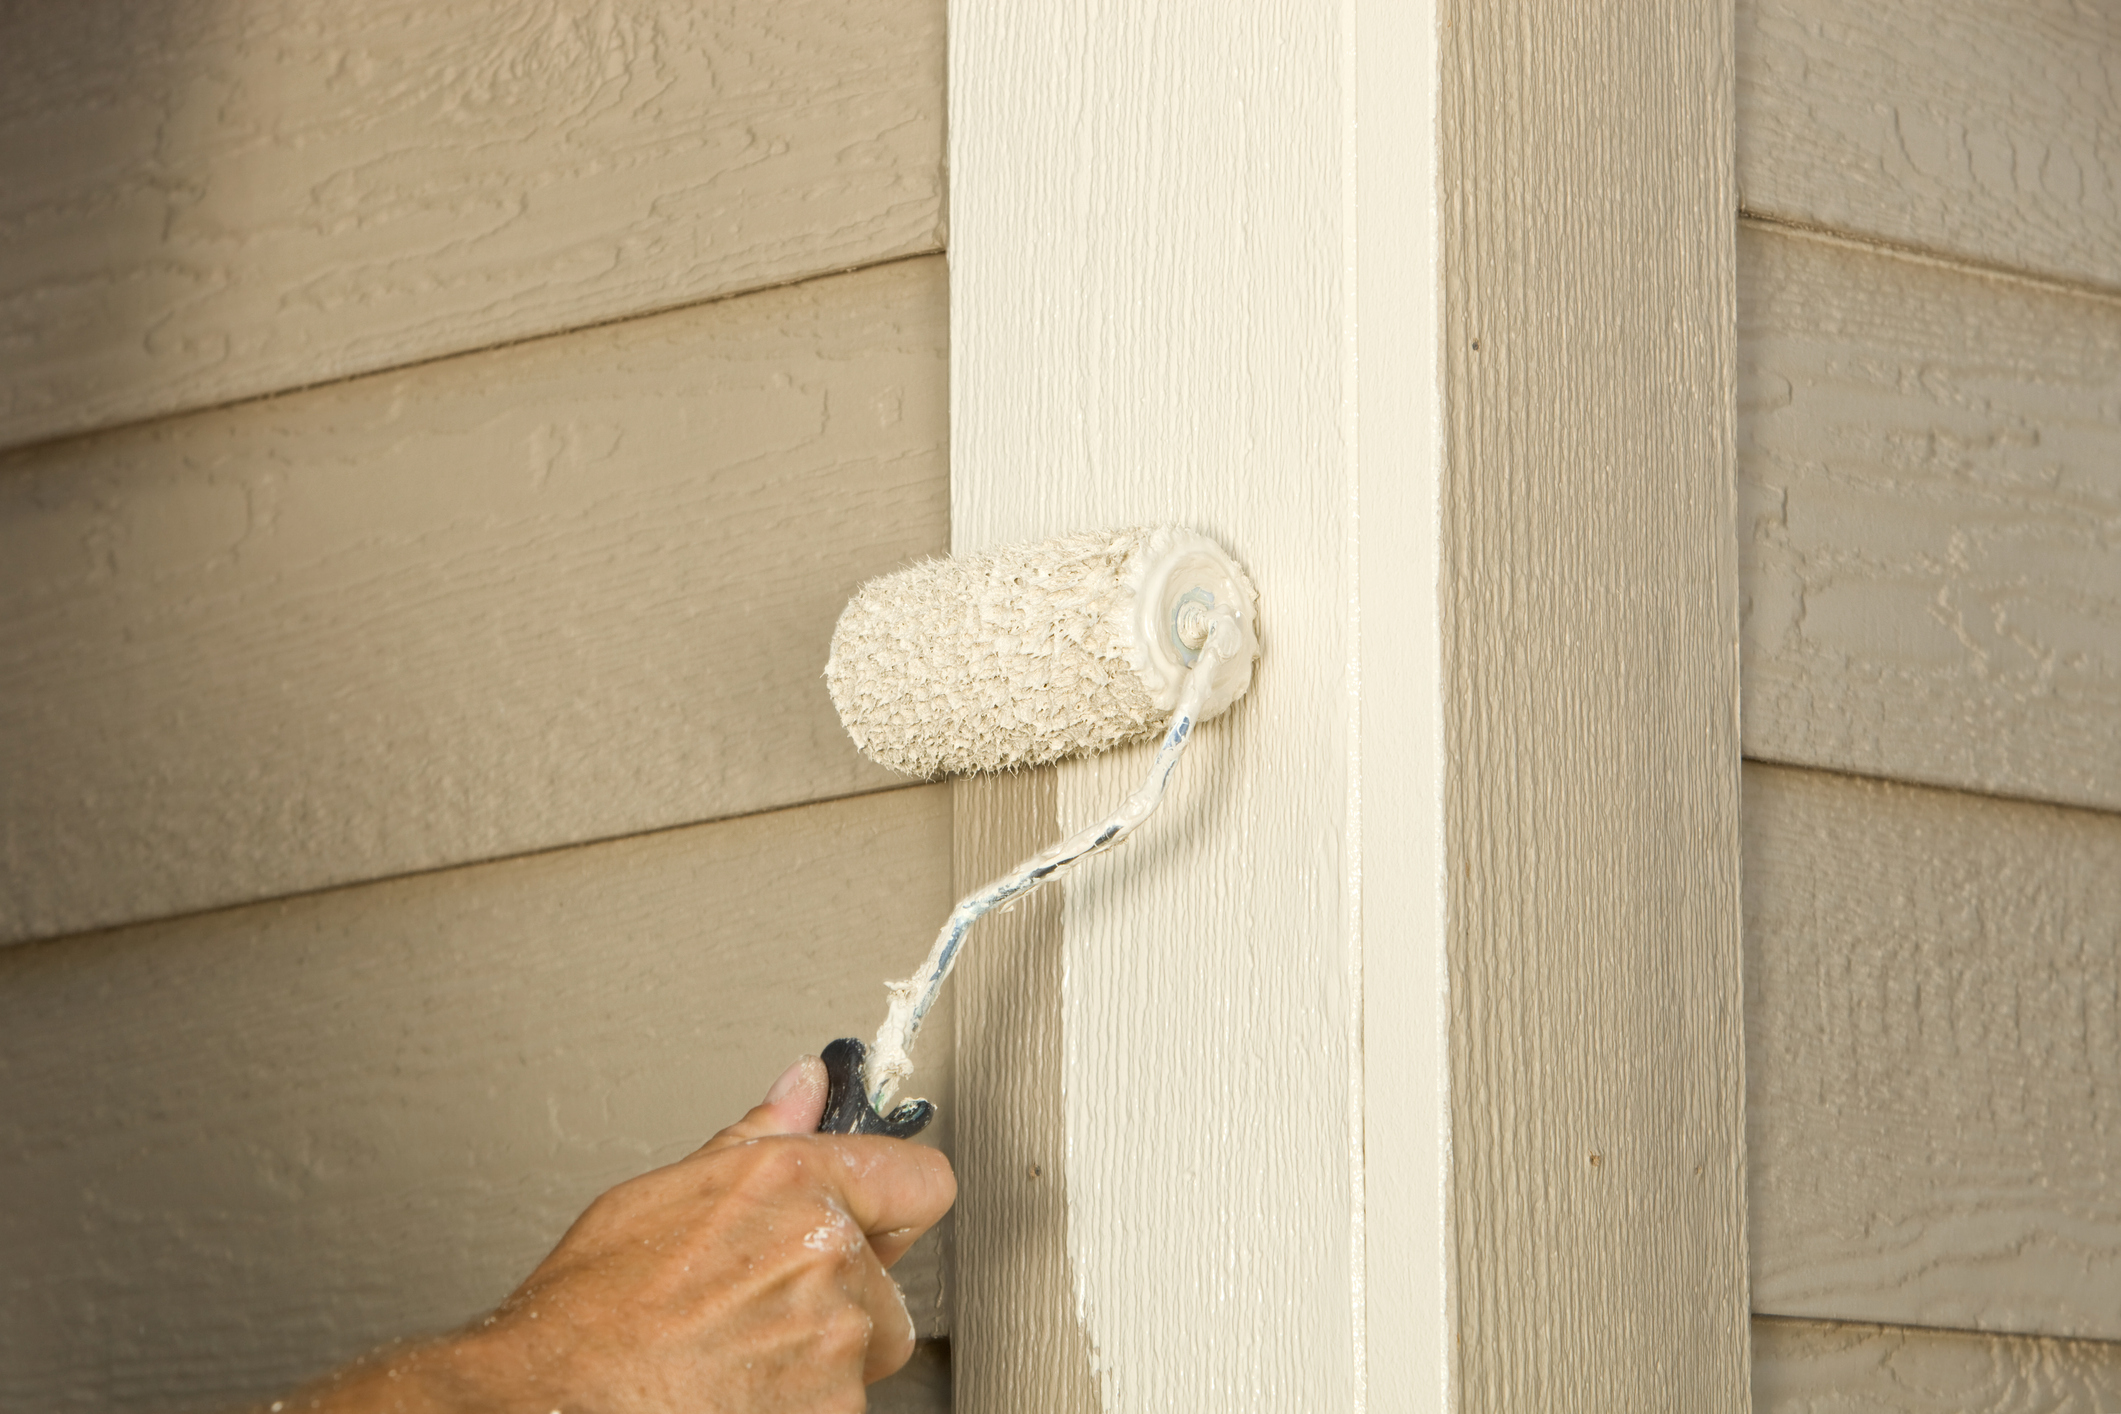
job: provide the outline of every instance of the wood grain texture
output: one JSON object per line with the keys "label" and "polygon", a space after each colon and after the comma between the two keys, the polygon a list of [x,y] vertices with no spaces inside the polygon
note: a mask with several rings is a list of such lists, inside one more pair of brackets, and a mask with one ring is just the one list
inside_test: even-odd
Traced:
{"label": "wood grain texture", "polygon": [[[1206,10],[959,6],[952,13],[953,545],[962,551],[1077,526],[1179,518],[1226,543],[1260,586],[1265,656],[1252,694],[1202,731],[1157,820],[1063,886],[1060,999],[1069,1201],[1041,1239],[1065,1241],[1103,1409],[1742,1408],[1746,1398],[1733,436],[1729,18],[1715,7],[1444,6],[1405,22],[1440,39],[1441,107],[1413,101],[1415,124],[1442,122],[1441,212],[1411,192],[1435,244],[1393,244],[1369,218],[1363,137],[1377,117],[1346,85],[1381,7],[1259,3]],[[1391,712],[1395,614],[1441,624],[1440,666],[1414,685],[1451,733],[1449,768],[1399,781],[1413,823],[1380,830],[1366,791],[1370,714]],[[1397,1123],[1413,1163],[1453,1164],[1426,1214],[1410,1192],[1391,1219],[1424,1229],[1446,1278],[1370,1320],[1367,1141]],[[1420,403],[1428,339],[1394,352],[1376,328],[1366,273],[1400,268],[1421,316],[1446,301],[1442,425]],[[1441,1062],[1445,1030],[1366,1036],[1373,947],[1395,985],[1449,987],[1450,1083]],[[1055,803],[1064,830],[1101,814],[1137,782],[1147,754],[1137,748],[1059,767]],[[1438,918],[1421,835],[1450,860],[1451,913]],[[1434,1349],[1430,1383],[1417,1362],[1365,1385],[1388,1348]],[[995,1356],[1029,1390],[1043,1356],[1021,1347]],[[1395,547],[1363,522],[1399,495],[1380,523],[1415,536]],[[1395,450],[1369,436],[1380,423],[1409,431]],[[1442,533],[1444,572],[1418,536]]]}
{"label": "wood grain texture", "polygon": [[2071,280],[2121,288],[2121,13],[2095,0],[2018,0],[2002,5],[1976,0],[1744,0],[1737,6],[1738,189],[1748,211]]}
{"label": "wood grain texture", "polygon": [[[1030,1414],[1094,1414],[1101,1406],[1070,1264],[1067,1204],[1071,1166],[1065,1111],[1066,1052],[1062,1013],[1062,896],[1048,888],[977,925],[951,983],[956,995],[959,1196],[954,1212],[955,1310],[953,1386],[960,1408]],[[954,877],[957,894],[967,894],[1059,838],[1054,771],[953,781]]]}
{"label": "wood grain texture", "polygon": [[488,0],[439,6],[399,0],[350,8],[320,0],[91,0],[77,5],[0,5],[0,233],[0,447],[309,384],[941,247],[943,0],[787,0],[771,5],[622,0],[590,7]]}
{"label": "wood grain texture", "polygon": [[2121,1336],[2121,912],[2121,817],[1766,766],[1748,766],[1746,779],[1747,1025],[1753,1307],[1761,1313],[2113,1339]]}
{"label": "wood grain texture", "polygon": [[[963,1],[951,9],[953,547],[959,553],[1079,527],[1181,521],[1213,537],[1243,562],[1260,591],[1266,659],[1248,698],[1198,733],[1159,813],[1118,853],[1092,862],[1063,884],[1058,1078],[1067,1166],[1064,1202],[1036,1214],[1040,1256],[1063,1248],[1101,1410],[1346,1410],[1357,1390],[1352,1084],[1357,1052],[1341,830],[1346,819],[1343,498],[1340,473],[1339,92],[1322,68],[1338,50],[1335,9],[1262,0],[1222,8],[1168,5],[1111,16],[1089,0],[1026,8]],[[1148,757],[1133,748],[1057,768],[1055,808],[1064,831],[1110,810],[1145,774]],[[1031,1329],[998,1350],[975,1351],[969,1325],[962,1360],[998,1369],[1011,1406],[1032,1399],[1057,1358]],[[1015,1121],[1034,1144],[1051,1122],[1042,1108]],[[998,1043],[967,1026],[964,1056]],[[981,1281],[967,1246],[961,1280]]]}
{"label": "wood grain texture", "polygon": [[0,939],[43,936],[826,798],[903,781],[859,757],[840,728],[819,676],[832,623],[856,583],[946,544],[944,269],[929,258],[406,371],[18,453],[0,465]]}
{"label": "wood grain texture", "polygon": [[2105,808],[2121,808],[2121,301],[2071,295],[1818,240],[1747,228],[1740,236],[1742,550],[1745,580],[1745,746],[1753,757]]}
{"label": "wood grain texture", "polygon": [[[385,1339],[462,1323],[504,1296],[603,1187],[683,1154],[747,1108],[791,1059],[839,1034],[866,1035],[882,1013],[881,979],[912,967],[949,902],[949,794],[930,786],[0,952],[0,1247],[0,1405],[13,1409],[169,1410],[218,1406],[271,1393]],[[939,1327],[939,1271],[931,1263],[912,1293],[927,1330]],[[922,1091],[948,1099],[949,1064],[927,1063],[915,1078]],[[948,1057],[948,1018],[922,1048]]]}
{"label": "wood grain texture", "polygon": [[1442,815],[1449,862],[1451,1152],[1460,1408],[1742,1410],[1747,1400],[1736,547],[1733,543],[1735,357],[1729,7],[1689,3],[1592,7],[1456,0],[1443,39],[1444,697],[1449,767]]}
{"label": "wood grain texture", "polygon": [[2103,1414],[2121,1407],[2121,1345],[1885,1326],[1756,1319],[1753,1325],[1753,1407],[1757,1414]]}
{"label": "wood grain texture", "polygon": [[[1266,660],[1248,698],[1198,733],[1159,813],[1121,850],[1069,876],[1062,909],[1057,1008],[1063,1069],[1044,1092],[1062,1107],[1067,1166],[1062,1204],[1023,1213],[1038,1224],[1036,1276],[1064,1249],[1101,1410],[1347,1410],[1359,1388],[1355,1071],[1360,1052],[1348,922],[1345,625],[1340,199],[1342,96],[1329,69],[1340,44],[1337,8],[1272,1],[1108,11],[1089,0],[1020,8],[964,0],[951,9],[953,546],[959,553],[1079,527],[1182,521],[1217,539],[1246,566],[1261,594]],[[1134,748],[1058,767],[1054,801],[1064,831],[1108,811],[1141,781],[1148,757]],[[1034,1328],[981,1353],[968,1326],[962,1361],[998,1370],[1011,1407],[1032,1399],[1058,1358]],[[1011,1148],[1039,1142],[1051,1120],[1044,1106],[1012,1121]],[[968,1025],[963,1055],[999,1044]],[[968,1245],[961,1280],[981,1281]]]}

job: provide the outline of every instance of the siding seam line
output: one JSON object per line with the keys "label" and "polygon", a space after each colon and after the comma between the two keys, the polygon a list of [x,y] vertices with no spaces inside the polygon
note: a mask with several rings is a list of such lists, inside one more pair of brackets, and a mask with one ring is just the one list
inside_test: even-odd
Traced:
{"label": "siding seam line", "polygon": [[1824,1326],[1838,1329],[1969,1337],[1985,1340],[2028,1340],[2104,1348],[2121,1352],[2121,1340],[2090,1336],[2062,1335],[2034,1331],[1977,1329],[1969,1327],[1839,1319],[1811,1316],[1795,1316],[1753,1311],[1751,1317],[1753,1321],[1787,1325]]}
{"label": "siding seam line", "polygon": [[1946,784],[1910,777],[1886,775],[1818,764],[1813,762],[1746,753],[1741,758],[1745,763],[1947,793],[1976,799],[2028,805],[2080,813],[2106,820],[2121,821],[2121,811],[2048,797],[1976,789],[1957,784]]}
{"label": "siding seam line", "polygon": [[633,832],[572,840],[511,853],[469,858],[424,868],[387,873],[164,914],[155,914],[71,932],[28,936],[0,942],[0,954],[23,948],[68,944],[141,927],[159,925],[469,869],[525,860],[751,819],[931,786],[938,781],[910,779],[901,783],[723,815],[678,821]]}
{"label": "siding seam line", "polygon": [[836,266],[725,291],[703,298],[653,306],[582,323],[370,369],[192,406],[182,406],[136,418],[127,418],[18,443],[0,444],[0,475],[6,474],[6,463],[21,454],[37,452],[69,443],[313,391],[440,364],[718,304],[774,290],[948,254],[940,242],[933,246],[845,266]]}
{"label": "siding seam line", "polygon": [[2121,308],[2121,288],[2049,274],[1853,231],[1760,212],[1741,206],[1738,215],[1739,223],[1761,231],[1801,239],[1810,239],[1870,254],[1892,256],[1956,273],[2020,284],[2048,294],[2060,294]]}

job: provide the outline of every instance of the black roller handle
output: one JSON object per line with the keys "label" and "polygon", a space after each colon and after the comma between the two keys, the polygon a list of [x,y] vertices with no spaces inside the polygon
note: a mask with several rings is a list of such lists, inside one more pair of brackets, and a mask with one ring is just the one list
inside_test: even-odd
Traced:
{"label": "black roller handle", "polygon": [[866,1079],[866,1045],[855,1038],[840,1038],[828,1044],[820,1055],[828,1071],[828,1095],[818,1133],[871,1134],[904,1139],[917,1135],[934,1118],[934,1105],[924,1098],[899,1104],[887,1115],[879,1114],[870,1101]]}

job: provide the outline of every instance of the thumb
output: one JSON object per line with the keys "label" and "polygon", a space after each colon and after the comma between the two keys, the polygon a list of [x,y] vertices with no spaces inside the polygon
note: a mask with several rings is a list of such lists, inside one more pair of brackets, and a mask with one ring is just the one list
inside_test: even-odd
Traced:
{"label": "thumb", "polygon": [[827,1099],[828,1079],[825,1065],[816,1055],[799,1057],[770,1087],[763,1101],[736,1122],[716,1134],[700,1151],[705,1153],[763,1137],[778,1135],[815,1133]]}

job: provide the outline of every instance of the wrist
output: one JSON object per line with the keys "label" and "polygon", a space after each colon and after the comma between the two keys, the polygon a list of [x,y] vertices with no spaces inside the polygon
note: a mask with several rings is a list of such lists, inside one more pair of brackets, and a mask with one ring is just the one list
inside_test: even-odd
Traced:
{"label": "wrist", "polygon": [[384,1348],[320,1381],[259,1408],[256,1414],[443,1414],[549,1414],[558,1409],[577,1414],[581,1408],[539,1370],[531,1352],[490,1318],[479,1326],[428,1341]]}

